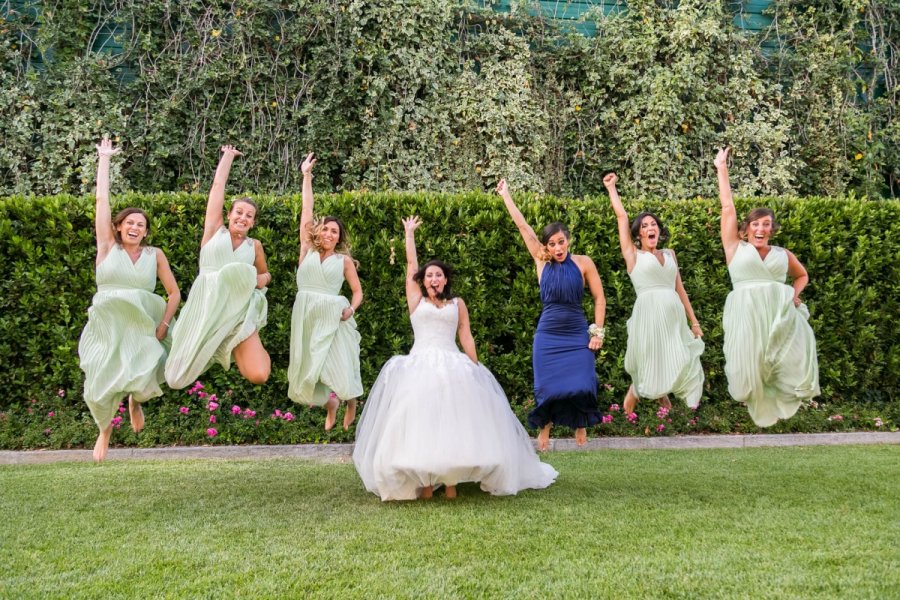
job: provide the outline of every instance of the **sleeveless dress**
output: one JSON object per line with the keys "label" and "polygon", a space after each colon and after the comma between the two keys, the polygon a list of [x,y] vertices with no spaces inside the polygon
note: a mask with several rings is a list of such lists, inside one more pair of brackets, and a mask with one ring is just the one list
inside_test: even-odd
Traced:
{"label": "sleeveless dress", "polygon": [[552,261],[546,264],[541,274],[540,291],[543,308],[534,337],[533,350],[534,391],[536,406],[527,417],[530,427],[541,428],[549,423],[574,428],[591,427],[602,420],[597,405],[597,391],[598,385],[595,367],[595,355],[588,347],[589,339],[588,326],[582,305],[585,281],[569,253],[562,263]]}
{"label": "sleeveless dress", "polygon": [[634,267],[629,274],[637,295],[631,316],[627,322],[628,341],[623,367],[632,378],[635,391],[639,397],[655,399],[671,393],[684,400],[689,407],[698,407],[702,392],[704,377],[700,357],[705,347],[702,339],[694,337],[686,323],[684,307],[675,289],[675,284],[678,271],[674,257],[670,250],[663,250],[664,263],[661,265],[653,253],[637,250]]}
{"label": "sleeveless dress", "polygon": [[333,254],[321,262],[318,251],[309,250],[298,268],[296,277],[298,289],[292,311],[290,353],[288,372],[288,397],[298,403],[322,407],[328,400],[331,390],[341,399],[354,399],[363,393],[360,372],[360,337],[353,316],[346,321],[341,321],[341,312],[351,304],[340,292],[344,281],[344,254]]}
{"label": "sleeveless dress", "polygon": [[84,398],[98,427],[105,429],[116,415],[119,404],[130,394],[135,402],[142,402],[162,394],[163,368],[167,352],[154,334],[165,313],[166,302],[154,292],[157,280],[157,249],[144,248],[135,264],[121,246],[116,244],[105,258],[96,268],[97,291],[88,310],[88,320],[79,342],[80,365],[85,374]]}
{"label": "sleeveless dress", "polygon": [[353,460],[366,489],[380,496],[382,500],[413,500],[425,486],[452,485],[469,481],[480,482],[481,489],[495,495],[512,495],[523,489],[548,487],[559,475],[551,466],[540,462],[528,434],[511,410],[504,392],[488,369],[472,361],[455,346],[459,310],[455,301],[439,308],[423,299],[410,317],[416,341],[409,355],[392,357],[383,367],[369,395],[356,433]]}
{"label": "sleeveless dress", "polygon": [[200,271],[189,292],[187,301],[181,310],[178,322],[172,329],[172,348],[165,366],[166,381],[171,388],[180,389],[192,383],[217,361],[227,371],[230,367],[233,348],[266,325],[267,317],[266,289],[256,289],[255,242],[248,237],[236,249],[232,248],[231,237],[226,227],[221,227],[200,251],[199,265]]}
{"label": "sleeveless dress", "polygon": [[725,368],[730,394],[734,399],[747,405],[751,418],[760,427],[771,426],[779,420],[791,417],[798,409],[802,401],[820,395],[815,336],[807,321],[809,316],[806,306],[795,307],[793,303],[793,288],[785,284],[788,267],[788,257],[784,249],[773,245],[764,260],[751,244],[741,241],[728,267],[734,289],[727,297],[723,316]]}

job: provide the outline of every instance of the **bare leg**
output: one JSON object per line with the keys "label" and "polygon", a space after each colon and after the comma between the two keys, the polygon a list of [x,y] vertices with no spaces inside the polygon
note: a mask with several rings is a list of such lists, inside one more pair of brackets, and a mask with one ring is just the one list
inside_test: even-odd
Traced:
{"label": "bare leg", "polygon": [[347,405],[343,421],[343,429],[347,431],[353,423],[355,419],[357,407],[357,401],[355,398],[347,401]]}
{"label": "bare leg", "polygon": [[112,423],[106,427],[106,430],[101,430],[98,436],[93,452],[93,459],[98,463],[102,462],[106,457],[112,431]]}
{"label": "bare leg", "polygon": [[259,385],[266,383],[271,371],[271,358],[263,346],[257,331],[253,334],[235,347],[233,351],[233,358],[241,374],[251,383]]}
{"label": "bare leg", "polygon": [[324,406],[326,410],[325,430],[328,431],[332,429],[336,422],[337,411],[339,404],[339,399],[335,396],[331,396],[328,401]]}
{"label": "bare leg", "polygon": [[577,428],[575,432],[575,437],[576,445],[580,447],[585,445],[587,441],[587,435],[586,428]]}
{"label": "bare leg", "polygon": [[543,427],[540,432],[537,439],[538,443],[538,450],[542,452],[547,451],[549,448],[550,431],[553,423],[549,423]]}
{"label": "bare leg", "polygon": [[422,490],[419,496],[420,499],[431,499],[433,496],[433,486],[425,486]]}
{"label": "bare leg", "polygon": [[624,411],[626,415],[633,413],[635,408],[638,401],[638,398],[635,393],[633,385],[628,388],[623,405]]}
{"label": "bare leg", "polygon": [[128,403],[129,415],[132,429],[138,434],[143,429],[145,422],[144,416],[141,405],[133,400],[132,396],[128,395]]}
{"label": "bare leg", "polygon": [[672,408],[672,404],[667,394],[664,396],[658,399],[660,406],[669,410],[673,409]]}
{"label": "bare leg", "polygon": [[450,485],[446,486],[446,490],[445,494],[447,499],[454,499],[457,497],[457,493],[456,486],[448,486]]}

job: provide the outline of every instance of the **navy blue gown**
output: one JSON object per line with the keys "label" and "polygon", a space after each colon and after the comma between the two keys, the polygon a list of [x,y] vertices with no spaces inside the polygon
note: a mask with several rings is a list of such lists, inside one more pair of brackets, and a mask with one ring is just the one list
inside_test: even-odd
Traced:
{"label": "navy blue gown", "polygon": [[589,340],[588,327],[582,305],[584,282],[581,272],[569,254],[561,264],[553,261],[546,264],[541,274],[540,290],[543,307],[534,338],[533,351],[534,391],[536,406],[528,416],[529,425],[540,429],[549,423],[574,428],[590,427],[600,422],[601,417],[597,404],[597,378],[595,368],[595,355],[588,347]]}

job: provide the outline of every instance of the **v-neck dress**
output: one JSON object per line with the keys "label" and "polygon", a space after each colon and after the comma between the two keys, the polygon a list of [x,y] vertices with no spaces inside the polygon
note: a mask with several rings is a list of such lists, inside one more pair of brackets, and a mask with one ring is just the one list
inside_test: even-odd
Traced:
{"label": "v-neck dress", "polygon": [[105,429],[116,415],[120,403],[130,394],[137,403],[162,395],[163,368],[167,349],[156,339],[156,330],[165,312],[166,302],[154,293],[157,280],[157,249],[144,247],[137,261],[133,263],[127,252],[117,243],[95,270],[97,289],[88,312],[88,320],[79,342],[80,365],[85,374],[84,399],[96,423],[101,429]]}
{"label": "v-neck dress", "polygon": [[728,267],[734,289],[727,297],[723,315],[725,367],[731,397],[746,404],[751,418],[759,427],[767,427],[794,415],[802,402],[820,394],[815,336],[808,322],[809,313],[805,305],[796,308],[793,302],[794,292],[792,287],[785,284],[788,267],[787,251],[773,245],[764,260],[752,245],[741,241]]}
{"label": "v-neck dress", "polygon": [[693,336],[688,326],[683,305],[675,289],[678,269],[671,251],[663,250],[663,264],[650,252],[638,251],[633,269],[629,275],[637,295],[631,316],[627,323],[628,338],[624,366],[632,379],[636,394],[642,398],[655,399],[671,393],[684,400],[689,407],[698,407],[702,393],[704,378],[700,357],[704,349],[704,341]]}
{"label": "v-neck dress", "polygon": [[257,289],[257,270],[255,266],[255,241],[247,237],[237,248],[233,248],[231,237],[226,227],[221,227],[200,251],[199,273],[189,292],[187,301],[181,310],[178,321],[172,329],[172,348],[165,367],[166,381],[171,388],[180,389],[190,385],[214,363],[219,363],[226,371],[230,368],[233,350],[240,343],[265,326],[267,319],[266,289]]}
{"label": "v-neck dress", "polygon": [[331,392],[345,400],[356,398],[363,393],[360,371],[360,338],[354,317],[341,322],[341,312],[351,304],[340,292],[344,282],[344,254],[333,254],[321,261],[318,251],[309,250],[297,270],[297,292],[292,312],[291,327],[290,356],[288,371],[288,394],[290,399],[301,404],[321,406],[327,402]]}

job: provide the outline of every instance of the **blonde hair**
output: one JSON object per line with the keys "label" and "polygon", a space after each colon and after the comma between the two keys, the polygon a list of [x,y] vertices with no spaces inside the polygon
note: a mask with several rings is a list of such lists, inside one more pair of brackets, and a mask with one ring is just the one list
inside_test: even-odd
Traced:
{"label": "blonde hair", "polygon": [[335,252],[352,258],[351,250],[346,229],[343,223],[339,218],[332,216],[324,216],[326,217],[317,218],[308,226],[306,231],[301,233],[303,234],[307,243],[317,252],[321,253],[323,249],[321,245],[321,234],[326,224],[331,223],[336,223],[339,230],[339,235],[338,240],[335,246]]}

